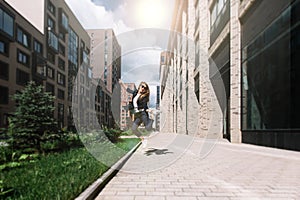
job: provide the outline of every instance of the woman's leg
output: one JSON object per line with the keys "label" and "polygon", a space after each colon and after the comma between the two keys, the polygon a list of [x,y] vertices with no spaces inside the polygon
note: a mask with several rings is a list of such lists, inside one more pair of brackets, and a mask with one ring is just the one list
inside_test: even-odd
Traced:
{"label": "woman's leg", "polygon": [[143,112],[142,117],[143,122],[145,126],[145,128],[147,131],[151,131],[152,129],[153,120],[149,118],[148,114],[145,112]]}
{"label": "woman's leg", "polygon": [[141,137],[141,133],[139,132],[137,128],[138,128],[138,127],[141,123],[142,122],[140,117],[139,117],[137,118],[136,118],[132,125],[132,130],[134,134],[138,137]]}

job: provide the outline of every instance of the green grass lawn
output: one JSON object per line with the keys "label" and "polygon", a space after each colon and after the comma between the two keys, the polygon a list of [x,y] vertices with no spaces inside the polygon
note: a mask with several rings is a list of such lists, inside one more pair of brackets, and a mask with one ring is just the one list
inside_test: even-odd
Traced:
{"label": "green grass lawn", "polygon": [[[52,199],[73,199],[79,195],[86,188],[98,178],[106,171],[108,170],[108,167],[98,161],[84,148],[74,149],[61,153],[50,154],[34,162],[28,162],[20,167],[3,170],[0,173],[0,193],[2,192],[3,188],[7,190],[11,189],[13,191],[4,196],[3,194],[0,198],[13,199]],[[127,151],[128,151],[134,147],[139,141],[139,139],[123,139],[115,145]],[[120,157],[119,154],[117,158],[110,157],[106,159],[117,161]]]}

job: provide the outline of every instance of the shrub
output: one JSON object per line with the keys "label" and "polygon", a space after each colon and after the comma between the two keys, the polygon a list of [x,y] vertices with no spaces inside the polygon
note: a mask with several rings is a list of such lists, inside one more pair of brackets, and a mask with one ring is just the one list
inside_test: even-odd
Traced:
{"label": "shrub", "polygon": [[57,128],[55,119],[53,117],[54,106],[53,105],[54,96],[49,93],[44,92],[43,86],[37,85],[33,82],[29,82],[22,92],[13,96],[13,99],[17,101],[17,105],[16,110],[9,120],[9,136],[12,137],[11,142],[14,148],[22,149],[27,148],[34,148],[37,152],[42,152],[41,143],[47,135],[56,132],[56,128]]}
{"label": "shrub", "polygon": [[121,130],[113,129],[104,129],[104,131],[103,129],[104,133],[109,140],[113,143],[115,143],[119,141],[119,137],[121,136],[122,132]]}

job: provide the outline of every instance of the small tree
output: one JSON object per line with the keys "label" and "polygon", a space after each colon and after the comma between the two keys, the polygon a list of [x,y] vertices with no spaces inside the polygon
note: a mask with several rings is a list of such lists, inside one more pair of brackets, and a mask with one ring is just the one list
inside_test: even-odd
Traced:
{"label": "small tree", "polygon": [[17,104],[16,110],[13,115],[10,119],[10,125],[9,129],[11,129],[10,134],[12,138],[12,145],[17,148],[33,148],[41,152],[42,150],[41,145],[41,141],[49,134],[56,129],[56,122],[53,116],[53,112],[55,108],[53,104],[54,97],[49,93],[43,91],[43,86],[37,85],[31,80],[21,93],[13,95],[13,99],[16,100]]}

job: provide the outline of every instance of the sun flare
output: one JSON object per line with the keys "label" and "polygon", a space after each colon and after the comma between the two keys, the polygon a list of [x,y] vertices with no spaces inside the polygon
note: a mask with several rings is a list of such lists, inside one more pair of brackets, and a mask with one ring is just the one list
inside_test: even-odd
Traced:
{"label": "sun flare", "polygon": [[166,6],[163,2],[162,0],[139,0],[136,6],[137,11],[136,12],[137,21],[138,21],[140,25],[150,27],[154,27],[159,26],[163,23],[162,22],[166,20]]}

